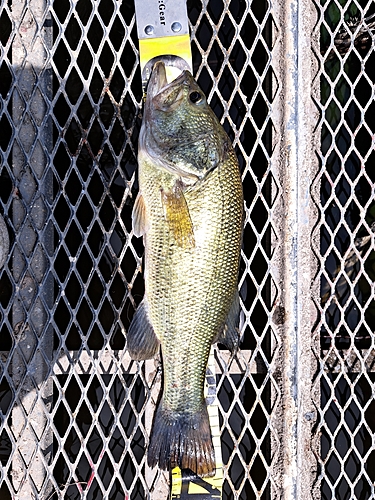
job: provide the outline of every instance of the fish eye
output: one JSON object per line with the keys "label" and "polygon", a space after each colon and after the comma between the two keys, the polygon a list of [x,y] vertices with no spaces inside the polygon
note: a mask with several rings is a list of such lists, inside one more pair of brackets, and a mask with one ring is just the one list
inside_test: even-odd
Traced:
{"label": "fish eye", "polygon": [[202,94],[196,91],[194,91],[190,93],[189,97],[191,102],[195,104],[196,104],[202,101],[203,97]]}

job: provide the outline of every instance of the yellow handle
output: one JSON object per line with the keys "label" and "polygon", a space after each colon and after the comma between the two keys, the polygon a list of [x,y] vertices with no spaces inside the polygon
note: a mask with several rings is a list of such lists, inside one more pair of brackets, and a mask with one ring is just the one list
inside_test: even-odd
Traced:
{"label": "yellow handle", "polygon": [[185,35],[161,37],[157,38],[141,39],[139,40],[141,73],[148,61],[158,56],[169,55],[178,56],[186,61],[190,68],[192,68],[192,58],[191,53],[190,38],[188,34]]}

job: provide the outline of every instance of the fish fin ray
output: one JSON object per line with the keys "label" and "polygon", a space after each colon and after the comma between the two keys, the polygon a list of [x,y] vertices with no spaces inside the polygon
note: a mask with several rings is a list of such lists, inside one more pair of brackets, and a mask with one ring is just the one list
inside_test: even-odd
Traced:
{"label": "fish fin ray", "polygon": [[133,209],[132,215],[132,219],[133,231],[134,235],[138,237],[142,236],[147,233],[149,226],[147,217],[147,213],[145,204],[144,199],[141,193],[138,193]]}
{"label": "fish fin ray", "polygon": [[233,298],[232,304],[223,328],[222,330],[214,340],[213,343],[217,342],[225,346],[234,354],[236,353],[239,347],[240,342],[239,321],[240,304],[239,299],[239,294],[237,289]]}
{"label": "fish fin ray", "polygon": [[207,408],[205,404],[195,413],[187,413],[175,412],[163,406],[163,399],[156,412],[153,425],[148,451],[148,463],[150,467],[158,466],[162,469],[167,470],[173,468],[178,465],[182,469],[189,469],[201,477],[214,476],[216,468],[214,450],[212,442],[211,432]]}
{"label": "fish fin ray", "polygon": [[172,191],[169,192],[162,190],[161,194],[164,211],[164,215],[170,230],[179,246],[185,248],[191,248],[195,246],[195,241],[192,221],[190,215],[188,206],[183,191],[177,182]]}
{"label": "fish fin ray", "polygon": [[156,355],[159,349],[160,342],[155,333],[147,314],[147,304],[144,298],[138,307],[134,315],[126,336],[127,340],[127,348],[132,359],[138,360],[151,359]]}

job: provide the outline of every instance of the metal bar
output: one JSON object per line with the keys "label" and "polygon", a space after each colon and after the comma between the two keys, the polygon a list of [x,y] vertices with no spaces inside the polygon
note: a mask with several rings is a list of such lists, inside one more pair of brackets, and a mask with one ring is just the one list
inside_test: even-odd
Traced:
{"label": "metal bar", "polygon": [[281,287],[281,296],[277,308],[285,312],[278,328],[282,344],[279,360],[283,379],[283,425],[279,424],[282,455],[282,498],[291,499],[311,498],[311,470],[315,461],[310,448],[311,425],[315,415],[311,399],[312,367],[311,344],[311,325],[314,320],[313,304],[311,298],[310,284],[313,276],[313,267],[310,242],[312,213],[309,188],[314,170],[313,133],[315,114],[311,94],[314,71],[310,41],[315,19],[312,2],[304,0],[290,0],[279,6],[278,17],[284,20],[282,38],[275,50],[275,59],[280,61],[278,68],[283,84],[282,102],[279,108],[283,110],[282,116],[275,119],[275,126],[283,130],[275,156],[278,160],[278,177],[282,184],[282,195],[274,215],[280,218],[279,227],[281,244],[279,260],[279,268],[275,270]]}
{"label": "metal bar", "polygon": [[[69,351],[69,356],[65,350],[58,358],[54,367],[54,373],[59,376],[69,372],[71,364],[74,363],[75,367],[75,372],[80,375],[89,373],[92,369],[93,360],[91,355],[86,351]],[[232,374],[242,374],[246,371],[253,374],[260,373],[264,373],[265,369],[263,365],[257,364],[256,360],[252,359],[252,350],[241,350],[232,361],[230,372]],[[104,374],[112,374],[117,373],[118,368],[113,362],[113,353],[109,351],[104,351],[100,357],[100,371]],[[121,357],[121,362],[128,374],[134,374],[138,373],[138,367],[131,359],[127,351]],[[232,357],[229,351],[216,349],[221,363],[228,365]],[[215,357],[215,373],[222,373],[223,367]],[[148,362],[145,364],[149,366],[150,373],[155,372],[154,362]]]}
{"label": "metal bar", "polygon": [[311,336],[312,325],[316,322],[316,311],[313,300],[319,301],[319,290],[310,288],[318,265],[311,249],[311,235],[317,215],[317,210],[311,200],[310,188],[319,168],[318,162],[314,152],[319,141],[318,114],[312,98],[320,93],[319,82],[315,79],[318,69],[318,64],[311,49],[311,37],[318,16],[312,2],[308,0],[298,0],[298,62],[297,71],[298,81],[297,94],[298,98],[297,105],[298,120],[297,125],[297,136],[298,154],[296,168],[298,177],[297,192],[298,215],[297,224],[298,234],[297,261],[297,310],[298,326],[296,343],[297,349],[297,476],[297,498],[316,498],[317,493],[313,488],[316,472],[315,458],[311,445],[312,428],[318,416],[312,399],[313,385],[313,378],[316,368],[312,351],[313,344],[319,345],[318,339]]}
{"label": "metal bar", "polygon": [[46,65],[49,50],[52,45],[52,29],[46,14],[48,0],[23,1],[13,2],[12,15],[17,30],[12,47],[12,61],[16,75],[16,84],[13,93],[12,117],[17,131],[13,149],[13,167],[18,189],[12,207],[16,241],[13,258],[13,272],[17,287],[13,310],[13,325],[16,344],[12,361],[12,376],[16,394],[16,401],[12,414],[12,428],[16,441],[16,450],[12,463],[12,478],[17,500],[48,498],[52,488],[46,480],[46,466],[52,458],[52,433],[46,413],[52,404],[52,380],[47,380],[53,348],[53,330],[48,324],[48,309],[53,305],[53,282],[47,277],[48,257],[53,251],[52,228],[47,225],[48,205],[52,199],[52,182],[48,171],[49,161],[47,152],[51,151],[52,137],[51,122],[46,119],[52,94],[52,76]]}
{"label": "metal bar", "polygon": [[9,237],[7,227],[5,223],[3,218],[0,215],[0,269],[4,264],[8,256],[9,248]]}

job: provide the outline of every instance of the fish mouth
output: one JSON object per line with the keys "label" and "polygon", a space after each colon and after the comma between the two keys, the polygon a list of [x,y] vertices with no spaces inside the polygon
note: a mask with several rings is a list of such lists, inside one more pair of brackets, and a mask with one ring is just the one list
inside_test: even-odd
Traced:
{"label": "fish mouth", "polygon": [[167,78],[168,82],[170,82],[178,76],[185,70],[191,71],[190,66],[186,60],[181,57],[173,55],[164,55],[160,56],[157,56],[149,60],[144,67],[142,73],[142,81],[148,83],[150,79],[150,76],[152,73],[156,64],[160,62],[164,64],[166,68]]}
{"label": "fish mouth", "polygon": [[166,65],[162,60],[155,62],[149,81],[147,88],[147,95],[146,102],[149,101],[150,102],[159,94],[180,85],[182,83],[186,80],[187,75],[190,75],[190,71],[184,68],[180,75],[169,83],[167,78]]}
{"label": "fish mouth", "polygon": [[151,76],[150,77],[147,88],[147,99],[151,99],[155,96],[168,85],[166,73],[165,63],[163,61],[159,61],[154,64]]}
{"label": "fish mouth", "polygon": [[146,92],[146,97],[144,109],[144,123],[148,123],[150,127],[154,121],[154,114],[155,110],[164,111],[168,109],[172,109],[178,105],[183,97],[183,88],[188,85],[192,76],[189,70],[185,69],[182,71],[180,75],[169,83],[167,78],[166,65],[164,61],[160,60],[154,64],[148,84]]}

